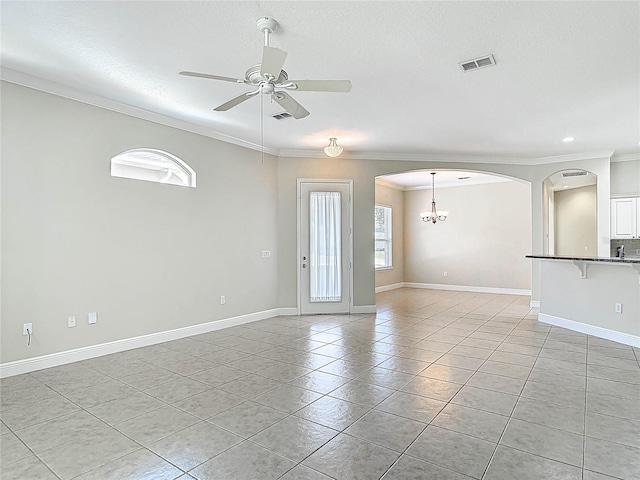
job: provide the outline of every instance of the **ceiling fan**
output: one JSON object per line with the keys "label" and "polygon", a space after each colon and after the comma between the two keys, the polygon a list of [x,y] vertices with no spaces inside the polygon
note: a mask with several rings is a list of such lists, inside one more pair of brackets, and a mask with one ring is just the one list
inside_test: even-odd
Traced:
{"label": "ceiling fan", "polygon": [[261,63],[253,66],[246,70],[244,79],[186,71],[178,72],[182,75],[230,82],[249,85],[257,88],[232,99],[215,108],[214,111],[226,111],[259,94],[269,95],[288,113],[294,118],[299,119],[309,116],[309,112],[285,91],[289,90],[327,92],[350,92],[352,83],[348,80],[289,80],[287,72],[282,69],[288,52],[269,46],[270,34],[277,30],[279,22],[269,17],[262,17],[257,20],[257,28],[264,33],[264,45]]}

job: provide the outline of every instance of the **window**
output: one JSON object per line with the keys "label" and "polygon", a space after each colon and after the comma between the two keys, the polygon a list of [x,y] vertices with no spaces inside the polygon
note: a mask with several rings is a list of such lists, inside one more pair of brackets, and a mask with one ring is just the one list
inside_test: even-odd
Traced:
{"label": "window", "polygon": [[155,182],[196,188],[196,172],[183,161],[171,154],[160,150],[142,148],[125,151],[111,158],[111,176]]}
{"label": "window", "polygon": [[310,291],[310,302],[338,302],[342,301],[341,256],[341,193],[332,191],[328,192],[321,192],[311,191],[310,196],[310,253],[309,257]]}
{"label": "window", "polygon": [[376,205],[375,208],[375,269],[392,268],[392,210],[390,206]]}

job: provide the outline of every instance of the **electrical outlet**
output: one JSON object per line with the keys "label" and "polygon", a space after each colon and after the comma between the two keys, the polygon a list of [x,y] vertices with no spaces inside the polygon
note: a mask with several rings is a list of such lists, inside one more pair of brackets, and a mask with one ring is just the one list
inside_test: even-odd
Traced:
{"label": "electrical outlet", "polygon": [[448,272],[446,271],[444,271],[443,276],[446,277],[448,276]]}
{"label": "electrical outlet", "polygon": [[76,317],[74,316],[68,316],[68,328],[71,328],[76,327]]}
{"label": "electrical outlet", "polygon": [[223,305],[226,303],[226,297],[223,295],[224,296],[220,296],[220,304]]}
{"label": "electrical outlet", "polygon": [[615,313],[617,313],[621,314],[622,312],[622,304],[620,303],[616,303],[615,306]]}
{"label": "electrical outlet", "polygon": [[95,312],[90,312],[92,313],[88,313],[88,323],[91,324],[96,324],[98,319],[97,318],[97,313]]}
{"label": "electrical outlet", "polygon": [[270,258],[271,256],[271,252],[268,250],[263,250],[265,251],[261,251],[261,257],[264,258]]}
{"label": "electrical outlet", "polygon": [[33,330],[32,323],[24,323],[23,326],[23,336],[32,335],[33,335]]}

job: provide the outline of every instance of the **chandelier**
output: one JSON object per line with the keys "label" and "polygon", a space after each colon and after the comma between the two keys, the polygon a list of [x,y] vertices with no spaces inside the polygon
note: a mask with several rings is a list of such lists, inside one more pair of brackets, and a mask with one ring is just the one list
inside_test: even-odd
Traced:
{"label": "chandelier", "polygon": [[431,222],[435,224],[438,221],[445,221],[449,213],[448,211],[439,211],[436,209],[435,192],[435,172],[432,172],[432,195],[431,212],[421,212],[420,215],[424,222]]}

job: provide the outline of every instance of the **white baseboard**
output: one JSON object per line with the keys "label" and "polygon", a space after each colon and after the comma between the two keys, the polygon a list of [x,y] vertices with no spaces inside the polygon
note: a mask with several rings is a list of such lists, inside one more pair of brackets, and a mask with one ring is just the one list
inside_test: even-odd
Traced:
{"label": "white baseboard", "polygon": [[530,303],[530,308],[540,308],[540,301],[538,300],[531,300]]}
{"label": "white baseboard", "polygon": [[564,328],[586,334],[609,340],[638,348],[640,348],[640,336],[637,336],[600,327],[546,314],[538,313],[538,319],[540,322]]}
{"label": "white baseboard", "polygon": [[392,290],[402,288],[405,286],[404,282],[400,282],[400,283],[391,284],[377,287],[375,289],[375,293],[378,293]]}
{"label": "white baseboard", "polygon": [[377,309],[376,305],[363,305],[361,306],[353,306],[351,312],[351,313],[356,314],[369,314],[373,313],[374,315],[377,311]]}
{"label": "white baseboard", "polygon": [[281,316],[292,316],[299,315],[299,312],[297,307],[289,307],[285,308],[278,308],[278,315]]}
{"label": "white baseboard", "polygon": [[459,285],[440,284],[422,283],[404,282],[403,286],[407,288],[415,288],[439,290],[458,291],[462,291],[480,293],[504,294],[511,295],[518,295],[531,296],[531,290],[496,287],[471,286]]}
{"label": "white baseboard", "polygon": [[263,311],[166,331],[94,345],[37,357],[0,364],[0,378],[5,378],[42,369],[49,368],[101,356],[165,342],[191,336],[274,317],[279,315],[281,309],[271,309]]}

